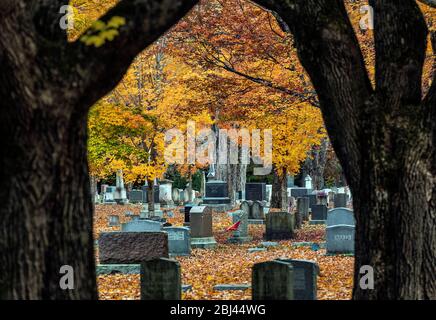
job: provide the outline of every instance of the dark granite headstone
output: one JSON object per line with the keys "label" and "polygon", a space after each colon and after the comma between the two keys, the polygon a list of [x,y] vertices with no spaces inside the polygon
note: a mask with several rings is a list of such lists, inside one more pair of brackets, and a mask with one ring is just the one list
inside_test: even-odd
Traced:
{"label": "dark granite headstone", "polygon": [[206,204],[216,205],[225,204],[229,204],[231,201],[228,194],[228,186],[226,182],[222,181],[213,180],[206,183],[206,194],[204,200],[203,198],[203,203]]}
{"label": "dark granite headstone", "polygon": [[291,188],[291,192],[290,196],[295,197],[293,198],[304,197],[308,196],[308,195],[311,190],[306,188]]}
{"label": "dark granite headstone", "polygon": [[142,203],[143,201],[143,191],[141,190],[136,190],[134,189],[128,193],[128,198],[130,203]]}
{"label": "dark granite headstone", "polygon": [[144,261],[156,258],[164,257],[168,257],[168,238],[166,233],[162,232],[109,232],[105,233],[101,233],[98,241],[99,249],[99,260],[100,264],[139,264]]}
{"label": "dark granite headstone", "polygon": [[252,300],[293,300],[294,296],[293,284],[294,282],[293,268],[291,264],[279,261],[267,261],[269,262],[258,263],[253,266],[252,273]]}
{"label": "dark granite headstone", "polygon": [[312,206],[312,220],[327,220],[327,214],[328,210],[327,206],[323,205],[316,205]]}
{"label": "dark granite headstone", "polygon": [[190,224],[190,212],[193,206],[193,204],[186,204],[184,210],[184,224],[185,226],[189,226]]}
{"label": "dark granite headstone", "polygon": [[266,184],[264,183],[246,183],[245,193],[246,199],[246,200],[257,201],[266,201]]}
{"label": "dark granite headstone", "polygon": [[[159,191],[160,189],[158,185],[155,185],[154,188],[154,203],[158,203],[160,202],[159,197],[160,193]],[[147,195],[148,186],[144,186],[142,187],[143,195],[143,201],[144,203],[148,202]]]}
{"label": "dark granite headstone", "polygon": [[141,263],[141,300],[181,300],[181,294],[182,290],[181,281],[181,269],[178,261],[162,258],[160,259],[155,259]]}
{"label": "dark granite headstone", "polygon": [[278,261],[286,262],[291,264],[293,268],[294,278],[294,300],[317,300],[317,276],[319,273],[319,266],[315,262],[311,261],[304,260],[284,259],[278,259]]}
{"label": "dark granite headstone", "polygon": [[309,207],[311,210],[313,206],[316,205],[317,205],[317,195],[315,194],[310,194],[309,196],[308,194],[309,202]]}
{"label": "dark granite headstone", "polygon": [[297,212],[300,214],[302,221],[308,221],[309,217],[309,199],[306,197],[299,197],[301,198],[297,198]]}
{"label": "dark granite headstone", "polygon": [[266,231],[264,236],[266,240],[279,240],[292,239],[294,235],[294,216],[287,212],[270,212],[266,217]]}

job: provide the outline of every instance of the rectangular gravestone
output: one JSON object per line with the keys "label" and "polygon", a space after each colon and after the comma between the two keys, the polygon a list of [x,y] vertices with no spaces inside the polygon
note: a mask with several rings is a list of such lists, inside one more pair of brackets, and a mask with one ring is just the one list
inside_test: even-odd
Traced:
{"label": "rectangular gravestone", "polygon": [[343,207],[347,207],[347,194],[345,193],[336,193],[334,197],[334,207],[336,208]]}
{"label": "rectangular gravestone", "polygon": [[189,226],[190,224],[190,212],[193,207],[193,205],[191,204],[187,204],[186,206],[185,204],[184,211],[184,226]]}
{"label": "rectangular gravestone", "polygon": [[112,227],[119,226],[120,224],[120,220],[119,216],[115,215],[110,215],[109,218],[109,226]]}
{"label": "rectangular gravestone", "polygon": [[129,202],[132,203],[142,203],[143,201],[143,194],[142,190],[133,190],[128,193]]}
{"label": "rectangular gravestone", "polygon": [[290,188],[291,192],[290,191],[290,196],[295,198],[302,197],[308,197],[309,192],[311,192],[311,190],[306,188]]}
{"label": "rectangular gravestone", "polygon": [[190,229],[183,227],[164,227],[164,231],[168,233],[168,238],[169,254],[176,256],[185,256],[191,254],[191,248]]}
{"label": "rectangular gravestone", "polygon": [[355,226],[355,221],[354,214],[352,210],[346,208],[340,207],[341,208],[336,208],[329,211],[327,215],[327,226],[340,225],[348,225]]}
{"label": "rectangular gravestone", "polygon": [[314,205],[312,208],[312,220],[319,221],[323,221],[327,220],[327,214],[328,210],[327,206],[323,205]]}
{"label": "rectangular gravestone", "polygon": [[214,204],[218,205],[223,204],[228,204],[231,202],[229,196],[227,183],[223,181],[219,181],[213,180],[215,181],[210,181],[206,183],[206,192],[204,200],[203,198],[203,203],[205,204],[209,204],[213,205]]}
{"label": "rectangular gravestone", "polygon": [[270,212],[266,218],[266,231],[264,235],[266,240],[279,240],[292,239],[294,234],[294,216],[287,212]]}
{"label": "rectangular gravestone", "polygon": [[181,300],[182,287],[181,282],[181,270],[179,262],[163,258],[155,259],[141,263],[141,300]]}
{"label": "rectangular gravestone", "polygon": [[286,259],[278,259],[276,260],[291,264],[293,268],[294,290],[294,300],[317,300],[317,277],[319,273],[319,266],[315,262],[311,261],[304,260]]}
{"label": "rectangular gravestone", "polygon": [[246,200],[257,201],[265,201],[266,199],[266,184],[264,183],[246,183],[245,193],[246,199]]}
{"label": "rectangular gravestone", "polygon": [[191,240],[191,244],[193,248],[212,248],[216,246],[216,242],[213,236],[212,216],[212,212],[211,208],[204,206],[196,206],[191,209],[190,214]]}
{"label": "rectangular gravestone", "polygon": [[317,205],[317,195],[315,194],[310,194],[309,196],[308,194],[309,203],[309,207],[312,211],[313,206],[316,205]]}
{"label": "rectangular gravestone", "polygon": [[160,222],[148,220],[140,219],[136,220],[133,220],[127,223],[122,224],[122,231],[125,232],[158,232],[162,231],[162,225]]}
{"label": "rectangular gravestone", "polygon": [[326,226],[326,239],[327,237],[326,244],[327,254],[350,254],[354,253],[355,243],[355,226],[347,225],[335,225],[331,226]]}
{"label": "rectangular gravestone", "polygon": [[241,210],[240,210],[233,212],[232,216],[233,224],[240,222],[240,224],[237,231],[233,231],[232,237],[229,238],[228,242],[233,243],[243,243],[251,241],[251,237],[249,237],[248,232],[248,214]]}
{"label": "rectangular gravestone", "polygon": [[269,262],[258,263],[253,266],[252,273],[252,300],[293,300],[294,296],[293,283],[294,281],[293,268],[291,264],[279,261],[267,261]]}
{"label": "rectangular gravestone", "polygon": [[156,258],[168,257],[168,235],[163,232],[109,232],[105,233],[101,233],[98,241],[99,249],[99,262],[102,264],[139,264],[144,261]]}
{"label": "rectangular gravestone", "polygon": [[309,199],[305,197],[300,197],[298,198],[297,199],[297,212],[300,214],[302,221],[308,221],[309,219]]}
{"label": "rectangular gravestone", "polygon": [[265,219],[264,208],[265,205],[264,202],[258,201],[254,201],[251,206],[251,219],[256,220],[263,220]]}
{"label": "rectangular gravestone", "polygon": [[[160,202],[159,198],[160,194],[160,189],[158,185],[155,185],[154,188],[154,195],[153,200],[154,198],[154,203],[158,203]],[[142,187],[143,195],[143,203],[148,202],[147,194],[148,186],[144,186]]]}

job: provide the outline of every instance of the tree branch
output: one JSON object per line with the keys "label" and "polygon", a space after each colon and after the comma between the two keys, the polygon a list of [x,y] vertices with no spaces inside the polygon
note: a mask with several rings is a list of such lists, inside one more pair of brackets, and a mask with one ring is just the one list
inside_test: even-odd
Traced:
{"label": "tree branch", "polygon": [[327,129],[332,138],[332,142],[348,177],[356,177],[355,181],[349,181],[352,185],[357,186],[359,182],[360,172],[359,160],[361,151],[358,145],[359,137],[362,133],[362,125],[361,120],[366,111],[372,106],[369,102],[373,92],[365,66],[363,56],[342,0],[290,0],[286,1],[272,0],[254,0],[260,5],[278,13],[289,27],[293,35],[300,60],[307,71],[317,92]]}
{"label": "tree branch", "polygon": [[421,103],[422,96],[421,87],[422,72],[427,44],[427,27],[423,16],[418,6],[414,0],[404,0],[400,2],[393,0],[380,1],[370,0],[370,4],[374,9],[375,16],[374,23],[374,31],[376,55],[376,88],[378,95],[385,107],[392,109],[399,109],[405,104],[417,105]]}
{"label": "tree branch", "polygon": [[67,67],[70,71],[70,76],[71,90],[79,91],[82,98],[77,104],[86,110],[100,98],[116,86],[123,76],[135,57],[143,50],[154,42],[188,12],[199,0],[123,0],[99,20],[106,22],[116,15],[125,18],[126,24],[118,29],[119,33],[112,41],[107,42],[101,47],[88,46],[79,40],[71,44],[65,53],[69,57],[64,61],[74,61]]}
{"label": "tree branch", "polygon": [[418,1],[427,5],[431,7],[436,8],[436,0],[418,0]]}

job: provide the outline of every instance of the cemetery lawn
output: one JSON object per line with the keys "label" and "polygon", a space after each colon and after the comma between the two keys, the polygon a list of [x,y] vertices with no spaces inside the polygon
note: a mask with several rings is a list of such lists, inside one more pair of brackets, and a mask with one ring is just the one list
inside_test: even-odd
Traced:
{"label": "cemetery lawn", "polygon": [[[340,300],[351,299],[353,283],[353,276],[354,258],[349,256],[325,256],[325,249],[312,250],[311,246],[295,246],[299,242],[313,242],[320,243],[325,241],[325,226],[310,226],[306,224],[302,229],[298,230],[295,238],[291,241],[280,241],[278,247],[269,247],[267,251],[250,253],[247,249],[261,246],[264,226],[254,225],[249,225],[249,232],[253,239],[250,243],[242,244],[227,244],[226,241],[232,233],[224,231],[233,224],[228,214],[220,214],[214,213],[213,225],[215,238],[218,243],[217,247],[212,250],[193,249],[190,257],[175,257],[181,263],[182,279],[182,284],[192,285],[192,290],[183,294],[183,299],[190,300],[251,300],[251,290],[241,291],[214,291],[213,286],[220,284],[251,284],[251,269],[253,264],[278,258],[301,259],[315,261],[320,266],[320,275],[318,279],[318,300]],[[140,298],[139,275],[121,275],[104,275],[98,276],[98,285],[99,297],[103,300],[132,300]],[[131,220],[123,215],[125,211],[131,211],[139,215],[140,206],[130,205],[123,206],[113,205],[96,205],[94,232],[95,239],[98,239],[99,232],[112,231],[118,231],[120,227],[108,227],[108,215],[119,215],[121,223]],[[175,226],[182,226],[184,217],[177,209],[172,210],[175,217],[166,219]],[[98,252],[96,252],[96,259],[98,265]]]}

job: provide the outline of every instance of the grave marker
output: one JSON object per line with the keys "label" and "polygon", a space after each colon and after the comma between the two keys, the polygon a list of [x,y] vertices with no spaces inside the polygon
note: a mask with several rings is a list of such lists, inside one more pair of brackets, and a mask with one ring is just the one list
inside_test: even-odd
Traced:
{"label": "grave marker", "polygon": [[101,264],[140,264],[141,262],[155,258],[168,257],[168,237],[166,233],[162,232],[108,232],[106,233],[101,233],[98,241],[99,249],[99,260]]}
{"label": "grave marker", "polygon": [[293,266],[287,263],[279,261],[267,261],[269,262],[258,263],[253,266],[252,273],[252,300],[293,300],[294,296],[293,287]]}
{"label": "grave marker", "polygon": [[155,259],[141,263],[141,300],[181,300],[182,285],[181,284],[181,270],[179,262],[169,259],[162,258],[158,259]]}

